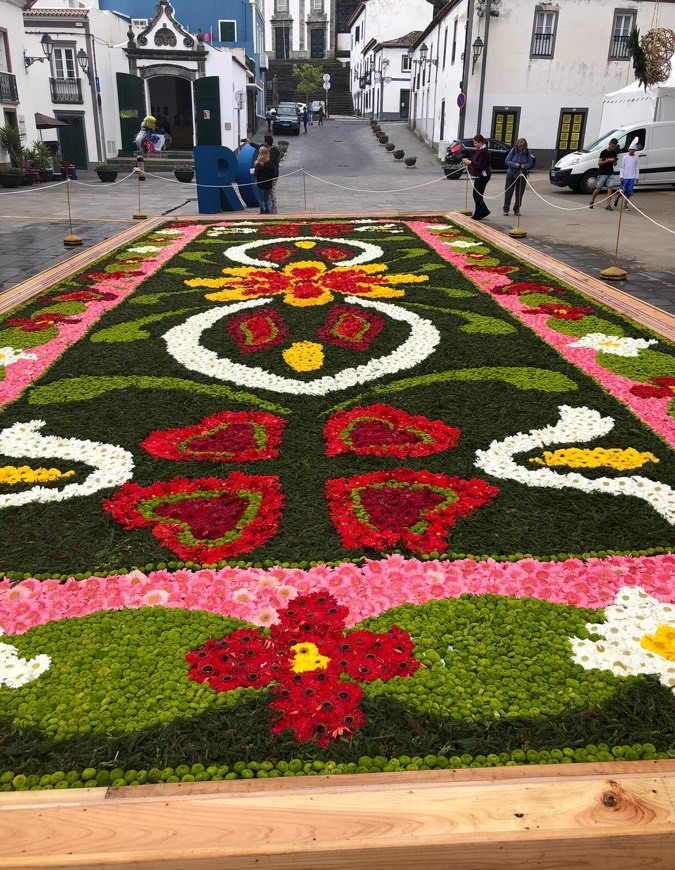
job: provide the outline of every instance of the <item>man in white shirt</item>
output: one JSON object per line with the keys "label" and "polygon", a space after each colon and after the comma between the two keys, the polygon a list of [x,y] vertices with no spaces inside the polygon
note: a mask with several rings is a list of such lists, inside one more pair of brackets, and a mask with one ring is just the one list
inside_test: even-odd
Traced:
{"label": "man in white shirt", "polygon": [[628,153],[622,159],[620,170],[620,187],[614,199],[614,206],[616,208],[622,193],[625,199],[624,206],[626,210],[629,206],[628,201],[631,197],[634,191],[634,186],[639,183],[639,158],[636,153],[638,144],[637,140],[633,140],[629,147]]}

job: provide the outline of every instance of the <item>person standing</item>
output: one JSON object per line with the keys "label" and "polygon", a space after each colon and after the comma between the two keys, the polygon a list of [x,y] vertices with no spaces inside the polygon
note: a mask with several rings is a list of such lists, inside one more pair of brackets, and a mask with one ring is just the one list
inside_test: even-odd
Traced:
{"label": "person standing", "polygon": [[612,191],[614,184],[614,170],[618,161],[618,139],[612,138],[608,144],[607,148],[601,151],[598,161],[599,174],[598,175],[596,188],[593,193],[589,206],[592,210],[597,195],[605,188],[607,192],[606,203],[606,210],[612,211],[611,201]]}
{"label": "person standing", "polygon": [[505,185],[505,194],[503,211],[504,215],[508,215],[512,198],[515,193],[514,210],[514,215],[520,216],[520,210],[526,185],[526,179],[529,172],[533,167],[533,161],[529,151],[526,139],[518,138],[515,145],[509,152],[505,159],[507,169]]}
{"label": "person standing", "polygon": [[639,158],[636,152],[639,144],[636,139],[630,145],[627,154],[623,156],[620,168],[620,189],[616,194],[614,200],[614,207],[616,208],[622,193],[625,198],[624,206],[625,210],[629,208],[628,200],[632,197],[635,185],[639,184]]}
{"label": "person standing", "polygon": [[275,177],[275,170],[270,158],[269,149],[265,146],[261,146],[258,151],[258,157],[255,162],[254,167],[256,182],[259,194],[260,202],[260,214],[270,214],[270,197]]}
{"label": "person standing", "polygon": [[304,105],[302,113],[302,119],[304,127],[304,133],[307,134],[307,127],[309,120],[309,111],[307,105]]}
{"label": "person standing", "polygon": [[[278,147],[274,144],[274,140],[271,134],[264,135],[264,142],[269,151],[269,158],[275,170],[275,175],[269,199],[269,214],[277,214],[277,204],[276,191],[279,174],[279,169],[281,158],[281,153]],[[262,146],[247,138],[246,142],[252,146],[258,152]]]}
{"label": "person standing", "polygon": [[490,155],[483,136],[478,133],[473,137],[474,153],[471,158],[462,158],[462,163],[466,165],[473,185],[474,212],[471,217],[476,220],[481,220],[491,214],[484,201],[483,195],[491,175]]}
{"label": "person standing", "polygon": [[325,108],[323,102],[320,102],[319,106],[318,115],[318,125],[323,125],[323,123],[325,112]]}

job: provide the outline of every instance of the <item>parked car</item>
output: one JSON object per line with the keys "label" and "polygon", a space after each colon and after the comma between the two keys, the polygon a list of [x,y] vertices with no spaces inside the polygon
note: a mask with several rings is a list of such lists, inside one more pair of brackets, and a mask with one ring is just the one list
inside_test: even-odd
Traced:
{"label": "parked car", "polygon": [[300,123],[298,115],[294,105],[288,105],[280,104],[277,110],[276,116],[273,122],[272,126],[274,134],[283,133],[292,133],[299,136],[300,130]]}
{"label": "parked car", "polygon": [[[446,151],[444,169],[445,174],[448,179],[455,179],[461,177],[466,167],[460,162],[463,158],[472,156],[475,150],[472,138],[453,141],[448,147]],[[512,146],[495,139],[487,139],[486,142],[490,155],[491,167],[493,171],[506,171],[505,160]],[[535,156],[531,154],[534,168],[536,164]]]}

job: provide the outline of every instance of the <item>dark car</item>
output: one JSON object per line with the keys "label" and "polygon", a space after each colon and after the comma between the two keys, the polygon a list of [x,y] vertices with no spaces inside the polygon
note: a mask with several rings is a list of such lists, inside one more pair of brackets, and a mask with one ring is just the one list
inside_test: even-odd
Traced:
{"label": "dark car", "polygon": [[[465,157],[470,158],[475,150],[472,138],[456,140],[449,145],[446,151],[445,160],[443,167],[447,179],[455,179],[460,178],[467,168],[460,162]],[[493,171],[506,171],[505,159],[512,147],[496,139],[487,139],[486,143],[490,154],[491,167]],[[536,164],[535,156],[531,154],[533,168]]]}
{"label": "dark car", "polygon": [[300,123],[297,112],[293,106],[284,105],[280,105],[277,110],[275,118],[273,122],[273,133],[277,134],[282,133],[292,133],[299,136],[300,130]]}

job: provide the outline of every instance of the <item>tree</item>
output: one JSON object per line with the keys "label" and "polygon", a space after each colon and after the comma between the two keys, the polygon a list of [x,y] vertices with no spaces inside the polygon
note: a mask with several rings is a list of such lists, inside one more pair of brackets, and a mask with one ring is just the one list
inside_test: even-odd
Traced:
{"label": "tree", "polygon": [[433,5],[434,9],[434,15],[438,13],[450,0],[432,0]]}
{"label": "tree", "polygon": [[309,104],[311,95],[322,87],[323,79],[323,68],[307,63],[294,65],[292,73],[296,83],[296,88],[301,94],[305,95],[305,102]]}

